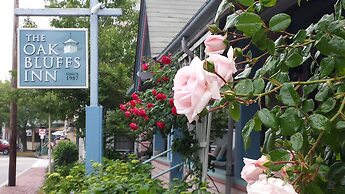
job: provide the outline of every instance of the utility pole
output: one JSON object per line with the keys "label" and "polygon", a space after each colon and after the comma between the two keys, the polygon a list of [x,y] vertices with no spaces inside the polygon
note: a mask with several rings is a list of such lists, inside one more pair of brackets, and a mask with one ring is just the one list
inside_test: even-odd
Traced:
{"label": "utility pole", "polygon": [[[17,127],[17,105],[16,103],[17,99],[15,98],[11,98],[10,109],[10,131],[11,129],[10,138],[10,146],[9,159],[8,182],[8,186],[15,186],[16,184],[16,149]],[[12,60],[12,74],[11,78],[12,92],[15,92],[17,88],[17,38],[18,18],[15,14],[13,17],[13,43]],[[18,6],[19,4],[18,0],[14,0],[14,10],[19,7]]]}

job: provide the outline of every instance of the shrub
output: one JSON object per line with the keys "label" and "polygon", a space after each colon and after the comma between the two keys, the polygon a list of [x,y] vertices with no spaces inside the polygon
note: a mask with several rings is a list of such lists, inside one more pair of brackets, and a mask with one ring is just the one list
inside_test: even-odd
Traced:
{"label": "shrub", "polygon": [[141,164],[138,160],[134,159],[129,156],[129,161],[114,160],[105,160],[103,164],[97,163],[92,164],[94,171],[90,175],[86,175],[84,164],[76,164],[71,168],[69,169],[68,174],[64,175],[60,172],[66,172],[60,168],[59,168],[53,173],[48,174],[43,189],[45,193],[103,193],[120,194],[124,193],[143,194],[161,194],[192,193],[205,194],[210,192],[205,191],[206,187],[203,185],[199,185],[201,189],[192,189],[192,185],[196,183],[190,184],[189,182],[175,181],[172,188],[169,190],[163,187],[160,180],[156,179],[152,179],[150,174],[152,166],[149,164]]}
{"label": "shrub", "polygon": [[53,151],[54,164],[56,167],[67,166],[70,164],[72,164],[78,160],[78,151],[77,146],[73,143],[69,141],[63,141],[59,142],[55,149]]}

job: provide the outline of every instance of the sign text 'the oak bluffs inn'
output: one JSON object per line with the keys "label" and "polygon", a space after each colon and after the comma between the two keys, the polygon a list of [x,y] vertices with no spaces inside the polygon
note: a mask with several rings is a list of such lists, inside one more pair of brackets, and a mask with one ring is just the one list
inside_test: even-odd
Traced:
{"label": "sign text 'the oak bluffs inn'", "polygon": [[88,44],[87,29],[51,29],[47,30],[39,29],[18,29],[18,88],[88,88]]}

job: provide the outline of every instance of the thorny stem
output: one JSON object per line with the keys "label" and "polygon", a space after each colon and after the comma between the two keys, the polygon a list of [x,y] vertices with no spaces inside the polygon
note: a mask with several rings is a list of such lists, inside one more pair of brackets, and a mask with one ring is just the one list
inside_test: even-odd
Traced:
{"label": "thorny stem", "polygon": [[291,37],[295,35],[295,34],[290,33],[286,31],[281,32]]}
{"label": "thorny stem", "polygon": [[345,98],[344,96],[342,103],[337,112],[331,119],[330,121],[332,122],[333,121],[340,115],[343,116],[343,113],[342,112],[344,108],[345,104]]}
{"label": "thorny stem", "polygon": [[210,109],[209,112],[212,112],[217,110],[222,109],[229,104],[229,102],[225,102],[224,104],[214,108]]}
{"label": "thorny stem", "polygon": [[306,156],[305,158],[306,162],[308,158],[311,157],[312,152],[313,153],[320,142],[324,134],[324,132],[321,132],[318,137],[317,139],[310,150],[309,151]]}
{"label": "thorny stem", "polygon": [[244,35],[233,32],[226,32],[229,34],[233,35],[235,37],[246,37]]}
{"label": "thorny stem", "polygon": [[[291,84],[296,85],[307,85],[321,83],[337,81],[344,79],[345,79],[345,76],[343,76],[339,77],[331,78],[319,80],[304,81],[300,81],[290,82]],[[275,92],[280,89],[283,85],[278,85],[278,86],[269,91],[263,93],[257,94],[253,94],[253,96],[260,98],[264,96],[268,95]],[[245,97],[249,95],[245,94],[235,94],[236,96],[240,96]],[[340,114],[338,110],[337,117]]]}
{"label": "thorny stem", "polygon": [[315,42],[315,40],[310,40],[302,44],[288,45],[281,45],[276,47],[279,48],[288,48],[286,47],[295,48],[303,47],[307,45]]}
{"label": "thorny stem", "polygon": [[287,163],[295,164],[299,164],[299,162],[295,161],[276,161],[278,162],[274,162],[272,163],[276,165],[283,164],[289,164]]}
{"label": "thorny stem", "polygon": [[248,37],[240,37],[229,41],[230,44],[234,43],[240,40],[248,39]]}
{"label": "thorny stem", "polygon": [[[312,153],[313,153],[320,142],[324,134],[324,132],[321,132],[318,137],[317,139],[310,150],[309,151],[306,156],[305,159],[306,161],[310,156],[311,158]],[[330,120],[330,122],[333,122],[343,110],[345,105],[345,98],[344,96],[342,103],[337,112]]]}
{"label": "thorny stem", "polygon": [[226,85],[227,82],[224,78],[215,71],[214,72],[218,77],[222,79],[222,80]]}
{"label": "thorny stem", "polygon": [[[255,65],[259,59],[263,57],[269,53],[267,52],[266,52],[261,55],[257,57],[247,60],[239,62],[238,62],[234,65],[239,65],[249,63],[253,65]],[[246,47],[250,45],[249,43]],[[248,56],[247,58],[249,58]]]}

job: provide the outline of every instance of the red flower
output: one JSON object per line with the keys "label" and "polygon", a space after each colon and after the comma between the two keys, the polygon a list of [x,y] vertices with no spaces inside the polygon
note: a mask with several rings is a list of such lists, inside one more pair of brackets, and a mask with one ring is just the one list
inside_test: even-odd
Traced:
{"label": "red flower", "polygon": [[147,116],[146,111],[143,109],[139,109],[138,111],[138,115],[143,117]]}
{"label": "red flower", "polygon": [[154,107],[154,104],[150,103],[148,103],[147,106],[148,109],[150,109]]}
{"label": "red flower", "polygon": [[160,121],[157,121],[156,124],[157,127],[161,129],[164,129],[165,127],[165,123]]}
{"label": "red flower", "polygon": [[163,77],[162,78],[163,83],[164,82],[168,82],[169,80],[169,78],[165,76]]}
{"label": "red flower", "polygon": [[130,123],[129,126],[134,132],[136,130],[140,127],[135,123]]}
{"label": "red flower", "polygon": [[133,108],[134,107],[136,106],[136,101],[132,100],[131,99],[130,104]]}
{"label": "red flower", "polygon": [[141,64],[143,65],[141,66],[143,71],[147,71],[149,68],[148,64],[147,63],[143,63],[145,64]]}
{"label": "red flower", "polygon": [[128,111],[127,111],[124,113],[127,118],[129,118],[131,115],[132,114]]}
{"label": "red flower", "polygon": [[122,104],[120,104],[119,107],[122,111],[126,111],[126,106]]}
{"label": "red flower", "polygon": [[146,121],[150,119],[148,118],[150,117],[146,116],[144,118]]}
{"label": "red flower", "polygon": [[170,56],[163,55],[160,60],[160,62],[164,65],[170,64],[171,63],[171,59]]}
{"label": "red flower", "polygon": [[173,115],[177,115],[177,111],[175,105],[173,108],[172,106],[171,112]]}
{"label": "red flower", "polygon": [[154,88],[152,91],[152,95],[156,96],[157,94],[157,92]]}
{"label": "red flower", "polygon": [[135,115],[139,115],[139,111],[135,106],[132,110],[132,113]]}
{"label": "red flower", "polygon": [[163,93],[159,93],[156,95],[156,99],[159,100],[164,100],[168,97]]}
{"label": "red flower", "polygon": [[139,96],[135,93],[134,92],[131,96],[133,100],[139,100]]}
{"label": "red flower", "polygon": [[174,99],[172,98],[169,99],[169,104],[172,106],[174,106]]}

